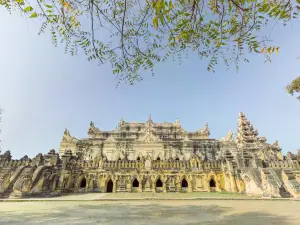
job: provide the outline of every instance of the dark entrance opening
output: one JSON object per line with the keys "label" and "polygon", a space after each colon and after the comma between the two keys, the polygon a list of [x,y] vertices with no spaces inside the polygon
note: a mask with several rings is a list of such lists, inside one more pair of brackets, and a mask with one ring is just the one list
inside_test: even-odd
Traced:
{"label": "dark entrance opening", "polygon": [[81,181],[80,186],[80,188],[85,188],[86,186],[86,179],[84,177]]}
{"label": "dark entrance opening", "polygon": [[107,192],[112,192],[113,190],[113,183],[110,179],[107,184]]}
{"label": "dark entrance opening", "polygon": [[137,161],[140,161],[140,157],[137,157]]}
{"label": "dark entrance opening", "polygon": [[263,168],[267,168],[267,165],[265,161],[262,161],[262,164]]}
{"label": "dark entrance opening", "polygon": [[133,187],[139,187],[139,183],[137,179],[136,178],[133,182]]}
{"label": "dark entrance opening", "polygon": [[162,187],[163,185],[161,180],[159,178],[156,182],[156,187]]}
{"label": "dark entrance opening", "polygon": [[184,178],[182,181],[182,186],[183,188],[187,188],[188,187],[188,183]]}
{"label": "dark entrance opening", "polygon": [[212,187],[212,188],[216,187],[216,183],[215,183],[214,179],[211,179],[209,183],[210,187]]}
{"label": "dark entrance opening", "polygon": [[160,157],[157,157],[157,161],[160,161]]}

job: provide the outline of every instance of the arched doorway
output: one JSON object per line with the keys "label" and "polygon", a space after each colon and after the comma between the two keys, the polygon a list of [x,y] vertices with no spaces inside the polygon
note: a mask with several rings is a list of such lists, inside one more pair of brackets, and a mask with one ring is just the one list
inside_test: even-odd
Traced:
{"label": "arched doorway", "polygon": [[216,186],[216,184],[213,178],[212,177],[209,183],[210,187],[211,188],[215,188]]}
{"label": "arched doorway", "polygon": [[84,177],[81,181],[80,186],[80,188],[85,188],[86,186],[86,179]]}
{"label": "arched doorway", "polygon": [[216,183],[214,179],[212,177],[209,182],[210,190],[211,192],[215,192],[216,190]]}
{"label": "arched doorway", "polygon": [[155,187],[156,192],[163,192],[163,187],[162,189],[163,185],[163,184],[161,180],[159,178],[156,182],[156,189]]}
{"label": "arched doorway", "polygon": [[188,183],[185,178],[184,178],[181,183],[182,190],[183,192],[187,192],[188,190]]}
{"label": "arched doorway", "polygon": [[157,157],[157,161],[160,161],[160,157]]}
{"label": "arched doorway", "polygon": [[109,180],[107,183],[107,191],[105,191],[109,193],[113,191],[113,184],[112,180]]}
{"label": "arched doorway", "polygon": [[156,187],[162,187],[163,185],[161,180],[159,178],[156,182]]}
{"label": "arched doorway", "polygon": [[139,187],[139,183],[137,179],[136,178],[133,182],[132,186],[135,188],[138,188]]}
{"label": "arched doorway", "polygon": [[182,183],[182,188],[187,188],[188,187],[188,183],[185,178],[184,180],[183,178]]}

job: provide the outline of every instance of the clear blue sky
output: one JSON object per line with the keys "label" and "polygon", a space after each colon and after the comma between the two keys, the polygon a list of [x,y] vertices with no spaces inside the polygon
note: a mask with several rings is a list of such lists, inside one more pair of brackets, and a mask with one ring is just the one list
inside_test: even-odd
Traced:
{"label": "clear blue sky", "polygon": [[1,8],[0,13],[0,63],[1,67],[0,76],[0,108],[4,109],[1,126],[2,132],[1,136],[3,148],[11,150],[14,158],[19,158],[27,154],[32,157],[39,153],[47,153],[49,149],[53,148],[57,150],[65,128],[69,129],[72,135],[78,138],[85,138],[91,120],[102,130],[110,130],[115,128],[122,117],[126,121],[146,121],[150,112],[154,122],[173,121],[178,117],[183,127],[190,132],[201,128],[208,122],[211,132],[211,137],[218,139],[226,135],[230,129],[236,132],[238,114],[241,110],[259,131],[259,135],[267,137],[268,142],[272,143],[278,139],[284,153],[288,151],[295,152],[300,146],[300,102],[285,92],[285,87],[289,82],[300,74],[300,60],[295,60],[300,54],[299,38],[300,34],[300,26],[294,24],[292,28],[276,28],[273,34],[275,43],[281,46],[280,54],[276,55],[271,64],[264,64],[263,59],[257,56],[251,56],[251,64],[241,64],[239,74],[233,68],[226,72],[220,65],[214,75],[206,71],[207,62],[200,61],[196,56],[191,56],[180,65],[171,62],[159,64],[156,68],[154,77],[145,72],[143,81],[133,86],[122,85],[116,90],[116,81],[109,66],[98,66],[94,63],[88,62],[83,55],[73,57],[64,54],[64,48],[54,48],[49,35],[38,36],[37,31],[39,27],[29,20],[27,21],[16,15],[11,16]]}

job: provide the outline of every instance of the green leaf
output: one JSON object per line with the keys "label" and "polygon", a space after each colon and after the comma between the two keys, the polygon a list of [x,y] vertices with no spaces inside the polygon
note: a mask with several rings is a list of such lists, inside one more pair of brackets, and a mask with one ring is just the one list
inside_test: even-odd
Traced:
{"label": "green leaf", "polygon": [[37,17],[37,13],[36,12],[32,13],[29,17],[30,18],[36,18]]}
{"label": "green leaf", "polygon": [[158,18],[156,17],[154,17],[153,22],[154,28],[157,29],[158,27]]}
{"label": "green leaf", "polygon": [[45,6],[48,8],[52,8],[52,6],[47,4]]}
{"label": "green leaf", "polygon": [[33,10],[34,9],[30,6],[27,6],[24,10],[24,12],[29,12]]}
{"label": "green leaf", "polygon": [[160,18],[160,20],[163,26],[164,24],[164,17],[161,13]]}

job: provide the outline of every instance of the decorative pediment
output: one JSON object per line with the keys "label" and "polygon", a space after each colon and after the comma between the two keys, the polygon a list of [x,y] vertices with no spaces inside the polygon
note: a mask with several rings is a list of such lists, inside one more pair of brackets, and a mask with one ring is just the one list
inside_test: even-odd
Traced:
{"label": "decorative pediment", "polygon": [[77,139],[75,137],[71,136],[69,130],[67,129],[65,129],[63,137],[63,141],[77,141]]}
{"label": "decorative pediment", "polygon": [[90,125],[88,132],[90,134],[102,133],[101,132],[97,127],[95,127],[93,122],[91,120]]}
{"label": "decorative pediment", "polygon": [[153,120],[152,122],[151,116],[150,116],[143,131],[141,131],[145,134],[143,138],[141,138],[142,141],[147,142],[153,142],[158,141],[158,138],[157,138],[155,129],[153,125]]}
{"label": "decorative pediment", "polygon": [[210,134],[210,130],[208,126],[208,123],[206,123],[204,128],[199,129],[201,130],[196,131],[196,134],[200,136],[208,137]]}
{"label": "decorative pediment", "polygon": [[154,142],[158,141],[158,139],[156,135],[155,136],[154,132],[150,132],[152,131],[146,133],[146,134],[142,139],[143,142]]}
{"label": "decorative pediment", "polygon": [[219,140],[221,141],[234,142],[233,134],[231,130],[230,130],[227,135],[227,136],[224,137]]}

